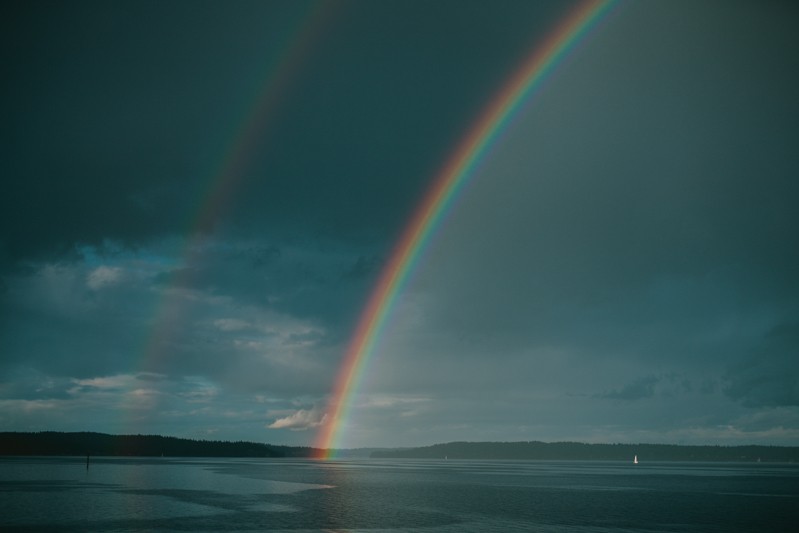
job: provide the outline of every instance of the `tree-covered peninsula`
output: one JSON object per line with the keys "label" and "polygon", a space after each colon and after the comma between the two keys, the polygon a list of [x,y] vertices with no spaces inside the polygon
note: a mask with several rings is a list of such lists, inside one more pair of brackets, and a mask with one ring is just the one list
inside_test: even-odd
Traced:
{"label": "tree-covered peninsula", "polygon": [[193,457],[308,457],[317,455],[318,450],[308,447],[293,447],[241,441],[232,442],[224,441],[196,440],[154,435],[113,435],[89,432],[0,432],[0,455],[31,456],[77,456],[90,455],[94,456]]}

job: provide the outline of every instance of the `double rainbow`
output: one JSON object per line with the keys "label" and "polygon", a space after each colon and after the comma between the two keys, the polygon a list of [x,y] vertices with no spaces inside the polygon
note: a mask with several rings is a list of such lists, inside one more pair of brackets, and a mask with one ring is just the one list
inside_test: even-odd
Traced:
{"label": "double rainbow", "polygon": [[454,200],[502,133],[525,102],[529,100],[561,60],[566,56],[612,7],[614,0],[593,0],[579,4],[533,52],[489,104],[438,175],[404,231],[368,300],[340,367],[322,426],[316,437],[315,448],[320,450],[321,458],[331,458],[343,437],[343,431],[356,391],[398,296],[421,257],[437,227],[445,217]]}

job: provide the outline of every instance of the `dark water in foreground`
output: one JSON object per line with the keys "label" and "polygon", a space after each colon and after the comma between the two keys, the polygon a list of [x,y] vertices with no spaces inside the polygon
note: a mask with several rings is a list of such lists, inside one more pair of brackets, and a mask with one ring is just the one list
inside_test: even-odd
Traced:
{"label": "dark water in foreground", "polygon": [[566,462],[354,460],[325,462],[287,459],[137,459],[95,458],[87,471],[84,458],[0,458],[0,529],[31,531],[380,531],[461,532],[465,531],[618,532],[631,531],[654,532],[674,531],[729,532],[799,531],[799,465],[666,463]]}

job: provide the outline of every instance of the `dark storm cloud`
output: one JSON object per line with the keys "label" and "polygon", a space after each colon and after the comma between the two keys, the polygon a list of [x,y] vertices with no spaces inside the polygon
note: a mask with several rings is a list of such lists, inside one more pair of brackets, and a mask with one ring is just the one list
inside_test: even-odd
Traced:
{"label": "dark storm cloud", "polygon": [[680,395],[691,394],[693,391],[693,386],[690,380],[686,375],[681,375],[673,373],[665,375],[651,375],[642,377],[624,385],[620,388],[593,395],[594,398],[629,401],[634,401],[654,397],[656,394],[665,397],[674,397]]}
{"label": "dark storm cloud", "polygon": [[258,268],[267,267],[279,259],[281,254],[280,248],[275,245],[269,245],[271,246],[252,247],[247,249],[242,252],[242,255],[250,260],[254,268]]}
{"label": "dark storm cloud", "polygon": [[[263,155],[264,168],[270,168],[270,180],[258,179],[251,184],[259,193],[252,198],[263,198],[271,187],[279,189],[283,201],[274,207],[295,225],[304,226],[311,220],[318,231],[332,234],[395,231],[426,186],[430,176],[442,163],[442,156],[453,147],[453,139],[471,124],[471,115],[515,65],[539,28],[545,27],[557,14],[556,4],[532,6],[517,2],[504,5],[500,12],[486,11],[479,2],[460,2],[455,9],[446,3],[385,2],[360,4],[342,14],[326,36],[325,46],[317,50],[280,114],[290,115]],[[311,204],[315,209],[297,212],[294,205]],[[530,12],[524,23],[516,18]]]}
{"label": "dark storm cloud", "polygon": [[342,276],[342,280],[357,280],[373,276],[378,270],[384,266],[384,262],[377,257],[373,256],[369,257],[359,256],[352,265]]}
{"label": "dark storm cloud", "polygon": [[[214,85],[232,77],[219,70],[225,66],[211,51],[217,46],[211,30],[191,30],[192,24],[175,24],[176,18],[201,12],[195,9],[185,14],[165,6],[159,17],[131,3],[122,9],[101,3],[41,4],[33,3],[18,4],[4,20],[3,64],[13,83],[4,84],[3,101],[6,111],[4,158],[8,163],[7,188],[3,198],[3,226],[15,229],[4,234],[6,253],[14,259],[69,247],[76,242],[97,243],[109,238],[133,243],[164,231],[174,230],[184,217],[185,193],[179,185],[188,176],[204,172],[205,161],[198,160],[195,154],[208,152],[208,129],[196,123],[199,116],[224,125],[217,111],[224,91],[215,86],[206,91],[191,91],[210,69],[218,74],[206,82]],[[184,56],[187,50],[194,50],[198,55]]]}
{"label": "dark storm cloud", "polygon": [[210,291],[216,295],[230,297],[241,303],[270,308],[299,317],[317,320],[329,326],[338,326],[348,333],[350,324],[358,310],[358,304],[370,288],[382,264],[382,258],[372,255],[364,255],[361,247],[355,246],[346,247],[314,242],[251,245],[246,241],[238,242],[232,236],[230,240],[209,243],[193,255],[194,266],[163,271],[152,280],[162,285]]}
{"label": "dark storm cloud", "polygon": [[205,194],[203,185],[219,168],[272,73],[269,69],[286,55],[299,63],[279,73],[285,86],[265,123],[256,130],[251,149],[235,178],[239,184],[237,210],[221,213],[239,219],[246,226],[269,224],[273,230],[305,236],[309,232],[338,240],[353,233],[382,240],[396,231],[457,131],[467,126],[469,114],[508,72],[537,26],[544,28],[561,9],[515,3],[485,13],[479,2],[460,3],[454,14],[447,3],[428,4],[419,18],[420,3],[393,2],[329,5],[327,17],[304,43],[313,53],[292,57],[291,47],[311,4],[299,2],[241,2],[233,10],[217,2],[174,3],[156,8],[150,3],[109,4],[88,2],[60,5],[32,3],[17,4],[4,19],[2,64],[10,82],[3,86],[3,158],[7,169],[2,205],[2,252],[6,263],[70,250],[75,243],[99,244],[108,239],[127,244],[141,244],[159,235],[185,232]]}
{"label": "dark storm cloud", "polygon": [[730,365],[726,374],[728,384],[724,392],[733,399],[749,407],[780,406],[799,406],[799,323],[790,323],[777,326],[766,334],[761,341],[750,348],[750,352],[740,361]]}
{"label": "dark storm cloud", "polygon": [[4,84],[5,128],[4,157],[8,164],[6,193],[3,197],[3,226],[15,229],[3,234],[5,253],[11,260],[70,248],[75,242],[97,244],[109,239],[137,245],[154,236],[184,231],[204,191],[202,184],[214,173],[263,79],[264,71],[302,6],[248,3],[231,10],[214,3],[187,5],[179,2],[157,7],[149,3],[106,4],[81,2],[65,5],[32,3],[18,4],[5,20],[3,64],[13,83]]}
{"label": "dark storm cloud", "polygon": [[[403,2],[327,2],[316,24],[296,49],[291,43],[312,5],[300,2],[19,3],[0,22],[0,63],[9,81],[0,88],[3,181],[0,207],[0,424],[21,429],[120,429],[120,418],[139,420],[141,431],[307,444],[318,424],[338,366],[365,301],[414,207],[485,105],[572,4],[560,2]],[[353,407],[348,433],[352,445],[427,444],[437,440],[583,439],[596,441],[797,442],[796,325],[799,314],[797,138],[799,75],[794,6],[777,3],[623,3],[562,63],[490,151],[436,233],[395,304]],[[245,144],[232,146],[283,57],[291,58]],[[228,156],[235,156],[229,201],[214,193],[213,180]]]}
{"label": "dark storm cloud", "polygon": [[75,385],[69,378],[53,378],[30,368],[14,370],[0,385],[0,390],[3,398],[13,398],[23,400],[41,400],[64,399],[69,397],[69,390]]}
{"label": "dark storm cloud", "polygon": [[626,385],[620,389],[597,395],[600,398],[624,400],[638,400],[644,398],[648,398],[653,396],[655,392],[655,385],[661,380],[655,376],[648,376],[639,379],[631,383]]}
{"label": "dark storm cloud", "polygon": [[30,275],[12,278],[12,289],[5,295],[1,327],[4,339],[4,355],[0,365],[5,366],[17,364],[29,365],[57,375],[85,377],[115,370],[129,357],[126,353],[137,341],[141,326],[129,313],[136,309],[148,309],[151,304],[146,294],[128,289],[108,280],[103,291],[92,289],[91,269],[66,265],[46,266]]}

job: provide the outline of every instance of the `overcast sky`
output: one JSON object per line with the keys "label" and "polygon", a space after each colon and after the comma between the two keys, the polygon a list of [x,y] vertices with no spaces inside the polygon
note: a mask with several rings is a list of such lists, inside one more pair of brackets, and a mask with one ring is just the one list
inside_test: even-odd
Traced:
{"label": "overcast sky", "polygon": [[[0,17],[0,106],[0,430],[98,431],[308,445],[314,441],[339,364],[362,308],[399,235],[427,188],[482,112],[527,57],[577,4],[560,1],[358,1],[317,4],[292,1],[18,2]],[[663,1],[620,3],[557,68],[491,151],[437,232],[394,309],[359,388],[341,442],[346,447],[423,445],[456,440],[799,444],[799,21],[799,11],[791,2]]]}

